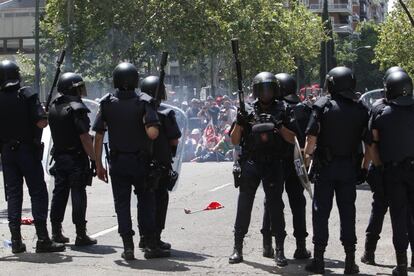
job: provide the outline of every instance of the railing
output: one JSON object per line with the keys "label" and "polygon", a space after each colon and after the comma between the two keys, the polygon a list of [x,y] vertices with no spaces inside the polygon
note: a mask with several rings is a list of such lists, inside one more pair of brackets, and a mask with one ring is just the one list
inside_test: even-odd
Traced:
{"label": "railing", "polygon": [[0,37],[0,55],[8,55],[17,53],[19,51],[23,53],[34,53],[34,38],[32,37]]}
{"label": "railing", "polygon": [[[352,13],[352,5],[348,3],[336,3],[332,4],[328,4],[328,11],[331,12],[343,12]],[[314,11],[321,12],[323,8],[323,4],[310,4],[309,7],[310,10]]]}
{"label": "railing", "polygon": [[337,33],[351,33],[353,32],[353,28],[352,25],[348,24],[333,24],[332,27],[333,27],[333,31]]}

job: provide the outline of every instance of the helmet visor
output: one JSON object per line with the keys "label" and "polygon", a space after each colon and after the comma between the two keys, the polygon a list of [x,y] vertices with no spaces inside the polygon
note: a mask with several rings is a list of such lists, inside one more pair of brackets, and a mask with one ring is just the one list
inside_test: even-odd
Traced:
{"label": "helmet visor", "polygon": [[79,96],[84,97],[88,96],[87,95],[87,91],[86,89],[85,82],[83,81],[81,82],[80,82],[73,84],[73,88],[77,90]]}
{"label": "helmet visor", "polygon": [[256,85],[255,87],[256,93],[255,93],[258,99],[263,103],[267,104],[273,101],[274,100],[277,93],[277,84],[272,82],[269,82],[265,83],[261,83]]}

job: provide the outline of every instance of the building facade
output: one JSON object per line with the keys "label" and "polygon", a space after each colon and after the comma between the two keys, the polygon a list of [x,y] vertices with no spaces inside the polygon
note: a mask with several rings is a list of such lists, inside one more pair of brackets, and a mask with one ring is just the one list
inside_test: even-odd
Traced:
{"label": "building facade", "polygon": [[[378,23],[383,22],[387,11],[388,0],[328,0],[328,9],[334,31],[339,34],[352,34],[359,22],[373,20]],[[301,0],[302,3],[315,13],[322,14],[324,1],[322,0]]]}

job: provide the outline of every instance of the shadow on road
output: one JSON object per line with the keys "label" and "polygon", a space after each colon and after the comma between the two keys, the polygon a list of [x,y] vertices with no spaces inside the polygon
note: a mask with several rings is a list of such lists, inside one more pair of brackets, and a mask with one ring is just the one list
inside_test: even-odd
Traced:
{"label": "shadow on road", "polygon": [[2,261],[13,262],[17,262],[38,263],[51,264],[68,263],[73,261],[73,256],[69,256],[58,253],[47,253],[43,254],[33,253],[23,253],[16,255],[8,256],[0,258],[0,262]]}
{"label": "shadow on road", "polygon": [[175,272],[182,272],[189,271],[191,267],[195,267],[207,269],[213,269],[209,266],[193,265],[188,265],[188,264],[175,261],[176,260],[187,262],[200,262],[206,260],[211,255],[206,255],[192,252],[176,250],[171,250],[171,257],[167,258],[154,259],[146,260],[135,260],[131,261],[117,260],[113,262],[120,266],[124,267],[128,267],[132,269],[143,269],[159,271],[166,272],[166,271]]}
{"label": "shadow on road", "polygon": [[[310,260],[288,260],[289,264],[285,267],[270,266],[263,264],[255,262],[247,261],[242,262],[256,269],[260,269],[260,270],[274,274],[281,275],[314,275],[314,273],[306,272],[305,267]],[[326,271],[325,275],[343,275],[343,273],[335,273],[330,269],[344,269],[344,262],[336,260],[325,259],[325,269]],[[370,274],[359,273],[358,275],[365,276],[369,276]]]}
{"label": "shadow on road", "polygon": [[66,247],[70,247],[71,251],[78,252],[86,253],[91,254],[103,255],[107,255],[112,254],[118,252],[114,249],[117,248],[122,248],[118,246],[114,246],[102,245],[96,244],[98,245],[86,246],[80,246],[70,245]]}

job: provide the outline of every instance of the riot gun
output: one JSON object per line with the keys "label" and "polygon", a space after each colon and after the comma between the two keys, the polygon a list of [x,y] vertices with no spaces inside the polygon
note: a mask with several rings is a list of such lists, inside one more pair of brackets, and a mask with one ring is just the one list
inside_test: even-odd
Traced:
{"label": "riot gun", "polygon": [[165,74],[165,67],[167,64],[168,57],[169,53],[165,51],[162,54],[161,60],[160,63],[160,71],[159,80],[155,93],[155,99],[158,101],[160,101],[159,96],[160,98],[160,92],[161,88],[164,84]]}
{"label": "riot gun", "polygon": [[235,62],[237,76],[238,94],[240,107],[240,111],[244,114],[246,114],[244,98],[244,95],[242,82],[242,78],[241,63],[239,59],[239,47],[238,38],[237,40],[236,38],[231,40],[233,54]]}
{"label": "riot gun", "polygon": [[49,110],[49,106],[51,102],[54,90],[57,84],[61,71],[61,66],[63,63],[65,57],[66,51],[64,50],[63,49],[57,61],[56,62],[56,66],[57,66],[53,82],[51,89],[48,95],[45,107],[46,112],[50,111]]}

